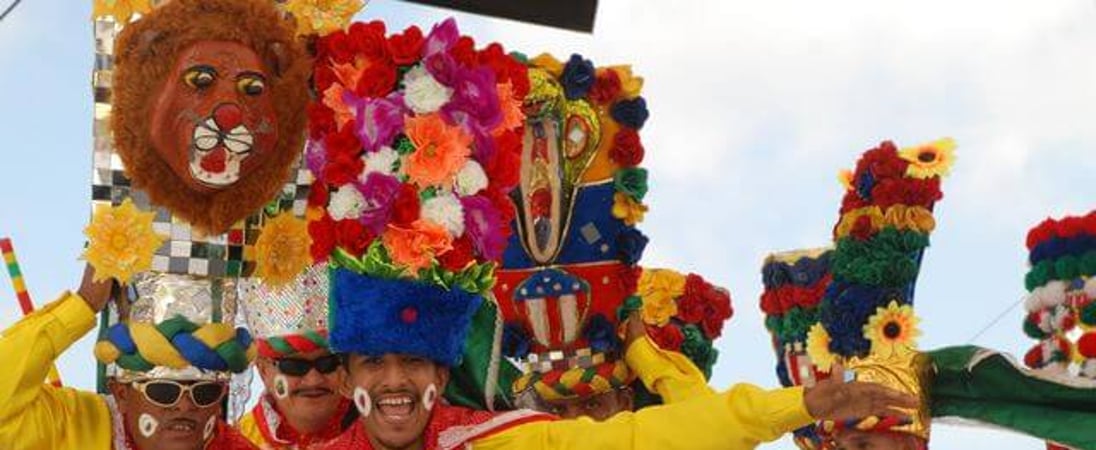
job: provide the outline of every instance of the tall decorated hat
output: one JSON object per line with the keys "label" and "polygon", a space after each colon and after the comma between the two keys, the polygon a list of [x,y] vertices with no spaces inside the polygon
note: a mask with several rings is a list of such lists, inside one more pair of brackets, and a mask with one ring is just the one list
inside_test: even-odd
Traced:
{"label": "tall decorated hat", "polygon": [[[1023,323],[1023,329],[1026,335],[1038,341],[1025,355],[1024,362],[1029,367],[1069,377],[1096,379],[1096,211],[1083,216],[1072,216],[1059,219],[1048,219],[1034,227],[1027,236],[1030,268],[1025,281],[1029,293],[1025,303],[1027,314]],[[1048,448],[1055,449],[1069,448],[1049,443]]]}
{"label": "tall decorated hat", "polygon": [[[86,231],[88,242],[84,257],[95,269],[97,279],[114,278],[123,285],[121,298],[106,310],[95,354],[101,362],[100,389],[105,389],[105,374],[121,378],[223,379],[245,370],[257,351],[248,331],[235,327],[238,314],[237,282],[255,269],[253,253],[262,207],[294,182],[294,163],[302,154],[309,61],[292,27],[273,2],[262,0],[177,0],[166,2],[95,2],[94,133],[92,190],[93,217]],[[245,380],[234,385],[232,409],[242,409],[247,390]]]}
{"label": "tall decorated hat", "polygon": [[923,383],[928,380],[924,373],[928,368],[926,358],[917,351],[918,320],[913,311],[914,289],[923,254],[935,225],[932,206],[943,197],[939,186],[954,159],[954,143],[948,138],[929,143],[900,150],[889,140],[864,153],[853,172],[841,175],[847,189],[840,209],[841,217],[834,229],[835,246],[830,261],[832,280],[819,307],[820,327],[813,327],[808,334],[808,353],[814,365],[826,371],[835,361],[840,361],[862,381],[873,382],[921,397],[922,406],[916,411],[911,411],[912,423],[899,417],[867,417],[841,422],[823,422],[818,429],[825,435],[845,429],[907,433],[916,436],[926,447],[929,434],[929,404]]}
{"label": "tall decorated hat", "polygon": [[521,142],[519,183],[512,194],[517,212],[494,290],[504,318],[503,353],[521,364],[525,374],[512,385],[514,393],[534,392],[544,401],[593,395],[629,385],[636,378],[623,359],[623,343],[617,330],[630,310],[640,309],[652,336],[664,348],[685,352],[708,374],[717,354],[710,342],[721,333],[723,323],[731,314],[729,295],[695,275],[685,275],[669,270],[647,270],[637,265],[648,239],[636,228],[648,208],[641,202],[647,191],[647,170],[639,167],[645,152],[638,133],[648,116],[645,99],[640,96],[642,81],[626,66],[596,68],[592,62],[574,54],[564,63],[546,54],[529,61],[530,90],[522,105],[527,117]]}
{"label": "tall decorated hat", "polygon": [[[832,280],[830,265],[833,252],[832,248],[817,248],[776,253],[769,255],[764,262],[762,272],[764,290],[761,297],[760,306],[765,316],[765,326],[771,335],[777,360],[776,373],[781,384],[786,387],[799,386],[812,387],[817,380],[828,377],[829,367],[822,370],[812,362],[807,350],[810,345],[827,344],[823,342],[807,340],[812,327],[823,327],[819,322],[819,306]],[[798,446],[805,450],[816,450],[821,448],[821,440],[813,425],[795,431],[793,439]],[[816,331],[813,335],[820,336],[822,332]]]}
{"label": "tall decorated hat", "polygon": [[328,270],[325,264],[311,266],[287,283],[279,284],[257,279],[249,280],[241,287],[240,296],[247,324],[257,343],[258,354],[267,358],[281,358],[321,350],[329,350],[328,333]]}
{"label": "tall decorated hat", "polygon": [[[311,255],[316,263],[327,262],[330,276],[330,344],[335,351],[375,355],[394,353],[421,355],[447,367],[460,364],[474,315],[490,306],[495,267],[505,247],[514,210],[508,194],[517,183],[524,115],[520,104],[528,90],[526,67],[504,53],[498,43],[477,50],[471,38],[461,36],[453,20],[447,20],[424,34],[415,26],[388,37],[382,22],[358,23],[317,40],[314,75],[316,99],[309,107],[310,133],[306,162],[315,177],[307,213]],[[468,355],[497,355],[495,342],[488,338]]]}

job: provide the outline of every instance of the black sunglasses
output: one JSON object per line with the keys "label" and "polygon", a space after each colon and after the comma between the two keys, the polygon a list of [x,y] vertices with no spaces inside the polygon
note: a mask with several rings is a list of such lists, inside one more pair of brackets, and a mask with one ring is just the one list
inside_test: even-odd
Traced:
{"label": "black sunglasses", "polygon": [[321,374],[330,374],[339,368],[341,364],[341,359],[339,355],[333,354],[318,358],[314,360],[310,360],[295,358],[282,358],[274,360],[275,365],[279,372],[286,375],[299,377],[304,376],[313,368]]}
{"label": "black sunglasses", "polygon": [[145,380],[133,382],[132,386],[143,394],[147,401],[157,406],[170,408],[178,404],[184,395],[188,393],[194,405],[201,408],[209,407],[219,402],[226,395],[227,387],[223,382],[201,381],[190,383],[183,383],[172,380]]}

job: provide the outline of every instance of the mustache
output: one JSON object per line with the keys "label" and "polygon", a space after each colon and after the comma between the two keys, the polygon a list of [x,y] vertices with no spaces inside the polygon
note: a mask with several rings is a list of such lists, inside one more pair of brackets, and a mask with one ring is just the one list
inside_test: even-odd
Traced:
{"label": "mustache", "polygon": [[322,394],[327,395],[334,394],[333,390],[326,388],[299,388],[291,391],[291,395],[297,396],[298,395],[303,395]]}
{"label": "mustache", "polygon": [[196,429],[198,426],[198,422],[194,420],[186,418],[175,418],[168,421],[165,425],[169,427],[173,425],[188,425]]}

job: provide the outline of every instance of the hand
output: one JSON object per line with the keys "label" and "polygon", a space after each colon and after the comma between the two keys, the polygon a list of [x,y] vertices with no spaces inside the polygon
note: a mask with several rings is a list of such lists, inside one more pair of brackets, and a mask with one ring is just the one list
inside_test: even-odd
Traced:
{"label": "hand", "polygon": [[90,264],[85,266],[83,277],[80,287],[77,292],[79,296],[83,298],[94,311],[98,312],[103,310],[110,299],[113,289],[116,284],[115,279],[110,279],[98,282],[93,281],[94,273],[94,269]]}
{"label": "hand", "polygon": [[838,363],[832,367],[830,378],[816,382],[814,388],[808,388],[804,395],[804,401],[811,416],[821,420],[842,420],[870,416],[893,416],[910,419],[909,412],[901,408],[914,409],[919,408],[919,401],[916,396],[900,392],[875,383],[859,382],[844,382],[845,370],[842,364]]}
{"label": "hand", "polygon": [[641,338],[646,335],[646,327],[639,315],[638,311],[632,311],[626,321],[625,340],[625,349],[629,348],[634,341]]}

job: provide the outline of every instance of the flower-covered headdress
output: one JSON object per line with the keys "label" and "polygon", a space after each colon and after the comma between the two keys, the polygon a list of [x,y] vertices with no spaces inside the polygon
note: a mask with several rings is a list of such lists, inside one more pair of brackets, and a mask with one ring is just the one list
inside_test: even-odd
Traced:
{"label": "flower-covered headdress", "polygon": [[503,352],[523,364],[525,375],[512,385],[515,393],[533,391],[544,401],[593,395],[631,384],[635,376],[624,362],[618,327],[628,312],[639,309],[652,337],[665,348],[685,352],[707,373],[717,356],[710,341],[719,335],[724,321],[731,315],[729,295],[695,275],[686,276],[670,270],[647,270],[636,266],[648,239],[634,227],[648,209],[642,202],[647,190],[647,170],[639,167],[645,152],[638,133],[648,116],[645,100],[639,94],[642,82],[627,66],[598,68],[579,55],[572,55],[565,64],[546,54],[529,62],[530,91],[523,104],[527,116],[520,154],[521,168],[518,187],[514,192],[517,214],[495,290],[505,321]]}
{"label": "flower-covered headdress", "polygon": [[[784,387],[801,386],[811,387],[817,380],[827,377],[834,358],[814,362],[808,355],[808,348],[816,347],[815,355],[831,356],[826,332],[819,322],[819,305],[832,279],[829,266],[833,254],[831,247],[775,253],[765,259],[762,271],[764,290],[761,297],[760,307],[765,315],[765,327],[770,332],[777,360],[776,375]],[[821,448],[821,440],[813,425],[794,431],[794,441],[803,450],[816,450]]]}
{"label": "flower-covered headdress", "polygon": [[517,165],[524,116],[520,107],[528,86],[525,67],[505,54],[497,43],[477,51],[471,39],[460,35],[452,19],[437,25],[425,36],[416,26],[387,38],[383,22],[355,23],[346,31],[337,31],[318,40],[314,77],[318,99],[309,106],[310,136],[305,162],[316,177],[310,196],[307,217],[313,259],[330,264],[330,343],[335,351],[367,354],[404,353],[424,356],[449,367],[459,362],[471,319],[494,284],[494,266],[504,250],[513,209],[508,194],[517,182]]}
{"label": "flower-covered headdress", "polygon": [[820,425],[822,433],[831,433],[843,428],[910,433],[927,441],[929,421],[928,406],[923,389],[925,360],[916,350],[917,319],[913,311],[914,288],[924,250],[929,245],[928,236],[934,230],[933,205],[943,197],[940,188],[941,176],[946,175],[953,159],[954,143],[948,138],[901,150],[889,141],[864,153],[853,172],[842,175],[847,188],[841,207],[841,217],[834,229],[835,248],[831,258],[832,281],[820,306],[821,328],[812,331],[807,340],[829,340],[828,348],[818,345],[808,347],[810,358],[818,365],[837,357],[856,374],[858,380],[874,382],[922,397],[922,408],[912,413],[912,424],[896,417],[867,417],[844,423],[825,422]]}

